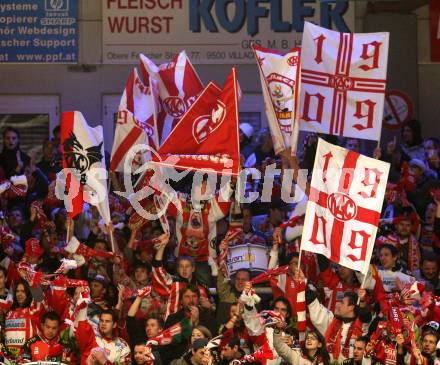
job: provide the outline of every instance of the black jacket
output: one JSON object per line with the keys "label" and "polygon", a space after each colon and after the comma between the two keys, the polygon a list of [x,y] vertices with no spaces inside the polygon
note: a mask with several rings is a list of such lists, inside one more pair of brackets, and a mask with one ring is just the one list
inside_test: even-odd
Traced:
{"label": "black jacket", "polygon": [[[9,179],[11,176],[23,174],[24,168],[25,166],[29,165],[30,161],[30,157],[18,148],[12,150],[8,150],[4,149],[0,155],[0,166],[4,169],[5,177]],[[23,163],[23,167],[20,171],[16,172],[17,163],[17,159],[16,157],[17,151],[20,151],[21,159]]]}
{"label": "black jacket", "polygon": [[[169,364],[171,360],[179,358],[186,352],[189,347],[190,343],[190,338],[178,344],[173,344],[166,346],[166,350],[161,351],[161,356],[163,364]],[[204,326],[208,328],[214,336],[218,333],[218,325],[216,320],[213,314],[209,311],[199,307],[199,324]],[[181,321],[187,316],[185,311],[182,309],[177,312],[173,314],[168,317],[163,328],[167,328]]]}

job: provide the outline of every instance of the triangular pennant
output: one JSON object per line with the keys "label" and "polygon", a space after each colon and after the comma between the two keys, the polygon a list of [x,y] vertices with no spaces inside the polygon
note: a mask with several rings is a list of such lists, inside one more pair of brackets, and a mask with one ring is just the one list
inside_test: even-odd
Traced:
{"label": "triangular pennant", "polygon": [[238,84],[234,67],[221,91],[212,81],[203,91],[159,149],[159,154],[163,160],[155,162],[167,166],[165,159],[170,156],[178,157],[179,161],[170,165],[177,168],[199,171],[210,171],[214,170],[223,174],[238,175],[240,159],[238,124],[239,120],[238,109]]}
{"label": "triangular pennant", "polygon": [[260,77],[265,104],[269,127],[274,145],[274,149],[277,154],[291,146],[292,133],[294,128],[295,114],[298,107],[298,99],[300,63],[300,48],[295,48],[285,54],[253,44],[252,47],[259,67]]}

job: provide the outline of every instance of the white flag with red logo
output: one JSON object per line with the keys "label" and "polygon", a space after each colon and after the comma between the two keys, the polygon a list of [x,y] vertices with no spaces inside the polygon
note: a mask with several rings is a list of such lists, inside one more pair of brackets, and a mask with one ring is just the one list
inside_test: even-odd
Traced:
{"label": "white flag with red logo", "polygon": [[261,82],[265,104],[266,112],[274,146],[274,150],[277,154],[291,146],[291,141],[299,95],[298,94],[299,87],[300,57],[300,48],[293,48],[289,53],[283,54],[277,51],[265,48],[254,44],[252,45],[259,68]]}
{"label": "white flag with red logo", "polygon": [[161,145],[203,89],[203,85],[198,76],[185,51],[181,51],[169,64],[163,64],[158,67],[155,63],[142,54],[140,55],[142,72],[144,75],[148,74],[151,79],[157,81],[161,105],[161,109],[158,114],[157,119],[157,127],[160,143]]}
{"label": "white flag with red logo", "polygon": [[302,44],[301,65],[300,130],[372,140],[380,140],[386,82],[389,39],[389,33],[342,33],[326,29],[310,23],[306,22],[304,28]]}
{"label": "white flag with red logo", "polygon": [[60,136],[63,159],[63,170],[57,175],[57,198],[64,199],[66,207],[70,217],[74,217],[82,212],[84,200],[96,206],[105,223],[110,223],[110,214],[107,189],[107,176],[105,167],[103,133],[102,125],[92,128],[88,124],[80,111],[62,112]]}
{"label": "white flag with red logo", "polygon": [[319,139],[315,160],[301,243],[301,249],[325,255],[331,260],[341,265],[366,274],[374,244],[388,178],[389,164],[331,144]]}
{"label": "white flag with red logo", "polygon": [[[159,154],[164,160],[171,156],[178,157],[178,161],[172,164],[173,167],[198,171],[206,171],[213,170],[225,174],[238,175],[240,159],[239,136],[238,127],[239,123],[238,106],[238,92],[239,88],[235,69],[233,68],[222,90],[213,83],[209,83],[189,109],[159,149]],[[166,161],[156,161],[160,164],[166,166]]]}
{"label": "white flag with red logo", "polygon": [[143,144],[157,148],[157,140],[155,124],[155,120],[157,113],[158,93],[156,80],[149,79],[148,85],[144,85],[135,67],[133,68],[127,81],[125,89],[120,102],[115,134],[111,156],[110,167],[111,171],[124,171],[124,164],[125,156],[132,145]]}

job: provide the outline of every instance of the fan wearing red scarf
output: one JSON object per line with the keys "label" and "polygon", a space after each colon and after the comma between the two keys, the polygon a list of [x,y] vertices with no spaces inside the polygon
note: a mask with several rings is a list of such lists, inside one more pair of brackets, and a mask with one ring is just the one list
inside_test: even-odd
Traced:
{"label": "fan wearing red scarf", "polygon": [[213,303],[210,300],[209,289],[196,279],[194,272],[196,268],[193,258],[188,256],[180,256],[177,263],[177,276],[172,276],[168,273],[163,264],[163,259],[164,251],[169,241],[169,235],[163,234],[157,238],[158,242],[157,251],[153,261],[151,277],[152,284],[154,291],[166,301],[166,306],[165,319],[172,314],[176,313],[180,309],[181,299],[181,291],[189,284],[193,284],[199,289],[200,295],[200,303],[203,308],[210,310],[214,309]]}
{"label": "fan wearing red scarf", "polygon": [[[271,353],[270,357],[266,359],[266,365],[279,365],[281,361],[280,357],[281,353],[274,347],[274,330],[281,342],[290,341],[294,341],[284,331],[286,327],[286,320],[289,324],[288,316],[291,315],[291,309],[286,305],[287,301],[284,301],[282,297],[275,299],[273,310],[269,310],[258,313],[256,306],[261,300],[252,287],[252,282],[247,282],[239,300],[244,304],[243,319],[251,340],[256,348],[266,348]],[[287,359],[287,357],[282,358]]]}
{"label": "fan wearing red scarf", "polygon": [[367,347],[369,349],[367,354],[384,365],[392,365],[403,364],[406,351],[405,339],[402,332],[403,324],[403,320],[400,311],[397,307],[390,307],[388,313],[388,318],[383,318],[383,321],[380,321],[371,336],[369,344]]}
{"label": "fan wearing red scarf", "polygon": [[[354,344],[357,338],[367,333],[369,325],[372,319],[370,309],[365,302],[366,294],[366,289],[359,289],[358,295],[350,291],[345,293],[340,306],[339,305],[334,313],[329,310],[319,302],[315,292],[306,287],[306,302],[311,322],[315,327],[325,338],[328,350],[332,361],[336,361],[340,362],[353,357],[353,352]],[[306,280],[301,270],[298,270],[296,280],[303,282]],[[360,301],[360,305],[357,304],[359,294]]]}
{"label": "fan wearing red scarf", "polygon": [[105,364],[110,364],[120,365],[131,364],[131,351],[129,346],[125,340],[116,335],[117,320],[115,312],[111,310],[103,310],[99,316],[99,323],[97,332],[94,331],[87,319],[87,305],[89,300],[87,291],[82,292],[76,304],[74,320],[75,335],[81,354],[81,365],[85,365],[90,364],[88,357],[92,355],[97,347],[103,349],[108,360]]}
{"label": "fan wearing red scarf", "polygon": [[396,228],[396,233],[398,240],[398,245],[400,248],[400,255],[399,259],[403,266],[409,271],[414,272],[415,270],[420,268],[421,255],[419,243],[413,233],[413,229],[418,229],[419,225],[419,220],[417,215],[413,210],[405,212],[398,217],[394,218],[394,225]]}
{"label": "fan wearing red scarf", "polygon": [[[277,267],[278,265],[278,259],[272,248],[269,266],[269,270],[265,273],[259,275],[251,281],[255,284],[266,281],[269,281],[271,286],[272,292],[274,298],[280,297],[284,297],[289,301],[292,308],[292,315],[297,316],[299,312],[304,311],[303,303],[298,303],[297,299],[298,297],[298,291],[297,284],[294,279],[294,274],[298,267],[299,253],[293,253],[286,257],[285,260],[286,265]],[[275,243],[273,247],[277,246]]]}

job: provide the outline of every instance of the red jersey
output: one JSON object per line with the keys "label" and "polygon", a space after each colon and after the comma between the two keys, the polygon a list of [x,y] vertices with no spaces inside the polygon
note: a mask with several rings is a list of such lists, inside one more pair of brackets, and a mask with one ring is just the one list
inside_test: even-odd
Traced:
{"label": "red jersey", "polygon": [[122,365],[131,364],[131,351],[129,346],[123,339],[116,337],[109,339],[102,337],[100,333],[95,333],[92,327],[87,320],[78,321],[78,326],[75,331],[75,335],[81,352],[81,365],[85,365],[87,358],[95,347],[99,347],[103,348],[107,356],[108,360],[107,364]]}
{"label": "red jersey", "polygon": [[343,297],[346,292],[353,292],[357,293],[360,285],[355,283],[351,284],[346,284],[342,283],[338,275],[329,267],[320,273],[319,276],[323,283],[324,284],[325,300],[326,307],[333,312],[335,312],[336,303],[342,302]]}
{"label": "red jersey", "polygon": [[9,311],[5,320],[5,330],[4,334],[5,338],[5,344],[8,350],[13,356],[18,357],[23,351],[23,347],[27,341],[37,333],[37,326],[40,322],[41,316],[45,310],[45,309],[42,303],[32,302],[31,306],[26,308],[19,308]]}
{"label": "red jersey", "polygon": [[[217,235],[216,228],[216,223],[225,217],[229,213],[231,201],[222,201],[220,194],[218,194],[209,200],[201,202],[200,210],[195,209],[192,205],[191,201],[187,195],[178,193],[176,204],[170,204],[166,212],[176,220],[176,235],[178,245],[176,251],[176,256],[192,256],[197,262],[206,262],[209,256],[216,257],[215,249],[209,244],[215,240]],[[225,196],[228,196],[226,191]]]}

